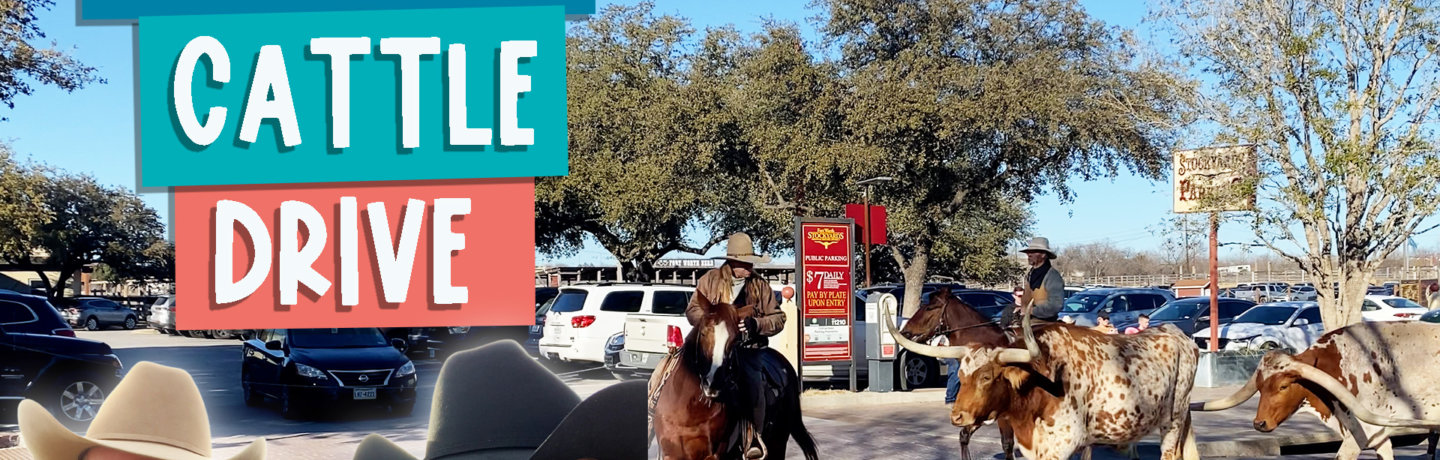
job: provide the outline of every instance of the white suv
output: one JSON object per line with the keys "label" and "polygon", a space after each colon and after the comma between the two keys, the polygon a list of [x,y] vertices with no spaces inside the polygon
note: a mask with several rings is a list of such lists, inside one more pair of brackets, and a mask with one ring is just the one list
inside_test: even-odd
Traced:
{"label": "white suv", "polygon": [[629,313],[652,313],[656,292],[665,291],[691,293],[695,288],[687,286],[626,283],[604,283],[588,285],[574,285],[561,288],[544,320],[543,334],[538,343],[539,354],[544,358],[568,361],[589,361],[603,364],[605,360],[605,348],[607,341],[624,330],[626,318]]}

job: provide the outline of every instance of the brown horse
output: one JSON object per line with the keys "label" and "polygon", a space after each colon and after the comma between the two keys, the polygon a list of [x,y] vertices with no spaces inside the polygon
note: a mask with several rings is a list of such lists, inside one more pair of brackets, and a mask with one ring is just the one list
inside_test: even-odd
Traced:
{"label": "brown horse", "polygon": [[798,377],[786,359],[770,348],[754,350],[741,347],[738,324],[750,311],[739,312],[731,305],[722,303],[711,305],[700,295],[698,300],[707,312],[685,338],[683,345],[662,360],[650,380],[652,427],[664,459],[704,459],[741,458],[744,438],[742,416],[730,417],[731,414],[747,414],[754,401],[746,401],[734,379],[740,376],[737,359],[764,359],[773,366],[781,367],[778,378],[781,394],[766,406],[767,422],[761,430],[761,439],[766,448],[768,458],[783,459],[788,441],[793,436],[808,460],[816,460],[815,443],[801,421]]}
{"label": "brown horse", "polygon": [[[900,330],[902,337],[923,343],[943,334],[952,346],[970,344],[1000,346],[1008,346],[1010,342],[999,325],[956,297],[949,288],[943,288],[931,295],[931,300],[911,317]],[[1001,435],[1001,441],[1006,460],[1014,460],[1014,431],[1004,419],[996,422]],[[983,425],[960,427],[959,438],[962,460],[971,460],[968,444],[973,433]]]}

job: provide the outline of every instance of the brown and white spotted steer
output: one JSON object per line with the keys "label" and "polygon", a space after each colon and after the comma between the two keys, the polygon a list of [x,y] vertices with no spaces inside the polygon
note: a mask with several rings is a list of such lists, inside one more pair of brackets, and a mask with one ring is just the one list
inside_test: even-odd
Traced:
{"label": "brown and white spotted steer", "polygon": [[[1375,449],[1380,459],[1393,459],[1389,428],[1407,427],[1440,428],[1440,386],[1435,385],[1440,373],[1433,365],[1440,354],[1440,325],[1420,322],[1375,322],[1354,324],[1325,334],[1309,348],[1295,356],[1275,350],[1265,355],[1251,380],[1238,393],[1221,400],[1194,404],[1195,410],[1222,410],[1239,405],[1259,392],[1260,399],[1254,425],[1258,431],[1270,432],[1298,411],[1313,413],[1343,438],[1336,459],[1356,459],[1362,449]],[[1434,453],[1434,438],[1432,434],[1431,457]]]}
{"label": "brown and white spotted steer", "polygon": [[[1110,335],[1058,322],[1039,327],[1038,333],[1032,329],[1026,314],[1022,330],[1024,349],[984,345],[938,347],[916,343],[894,333],[897,342],[911,351],[941,358],[957,358],[960,362],[961,389],[951,414],[953,424],[966,427],[991,419],[1003,421],[1013,427],[1015,439],[1025,457],[1042,460],[1065,460],[1084,447],[1097,444],[1122,445],[1135,443],[1153,432],[1162,431],[1162,459],[1198,459],[1190,424],[1189,401],[1199,354],[1193,341],[1173,325],[1155,326],[1137,335]],[[885,315],[888,327],[895,331],[890,315]]]}

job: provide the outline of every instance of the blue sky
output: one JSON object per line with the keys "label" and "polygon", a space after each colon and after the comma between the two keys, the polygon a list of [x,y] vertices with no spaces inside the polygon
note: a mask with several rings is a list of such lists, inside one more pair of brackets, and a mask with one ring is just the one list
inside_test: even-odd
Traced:
{"label": "blue sky", "polygon": [[[135,189],[137,184],[134,145],[133,51],[131,26],[75,26],[75,1],[60,0],[51,11],[40,13],[40,24],[50,40],[71,51],[82,61],[96,68],[108,82],[70,93],[46,86],[37,87],[33,95],[17,98],[15,109],[4,112],[9,121],[0,122],[0,138],[9,141],[21,158],[30,158],[68,171],[90,173],[103,182]],[[1160,243],[1146,229],[1171,213],[1171,193],[1168,178],[1157,183],[1125,174],[1112,180],[1073,183],[1077,199],[1064,205],[1051,195],[1039,198],[1033,205],[1036,235],[1049,237],[1053,245],[1061,246],[1108,240],[1127,247],[1150,250]],[[806,20],[817,14],[802,2],[747,1],[709,2],[660,1],[658,10],[690,18],[697,28],[734,24],[745,31],[757,31],[766,17],[802,23],[802,29],[814,29]],[[1085,0],[1080,2],[1091,15],[1111,24],[1137,30],[1137,37],[1159,48],[1142,22],[1147,10],[1144,1]],[[537,257],[538,263],[613,263],[613,257],[594,243],[576,256],[557,259]],[[145,193],[144,199],[164,216],[169,216],[168,197],[162,193]],[[1221,241],[1249,240],[1252,236],[1246,227],[1222,228]]]}

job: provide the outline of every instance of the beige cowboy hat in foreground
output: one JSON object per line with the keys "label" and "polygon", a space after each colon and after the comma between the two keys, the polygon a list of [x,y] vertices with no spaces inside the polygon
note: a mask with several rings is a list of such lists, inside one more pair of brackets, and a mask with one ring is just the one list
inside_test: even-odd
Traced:
{"label": "beige cowboy hat in foreground", "polygon": [[[27,399],[19,404],[18,417],[22,445],[38,460],[78,460],[91,448],[107,448],[131,454],[165,460],[212,460],[212,446],[209,420],[200,392],[190,375],[184,370],[141,361],[135,365],[116,387],[108,399],[103,402],[85,436],[77,435],[66,428],[38,403]],[[231,460],[264,459],[266,446],[263,439],[257,439]]]}

